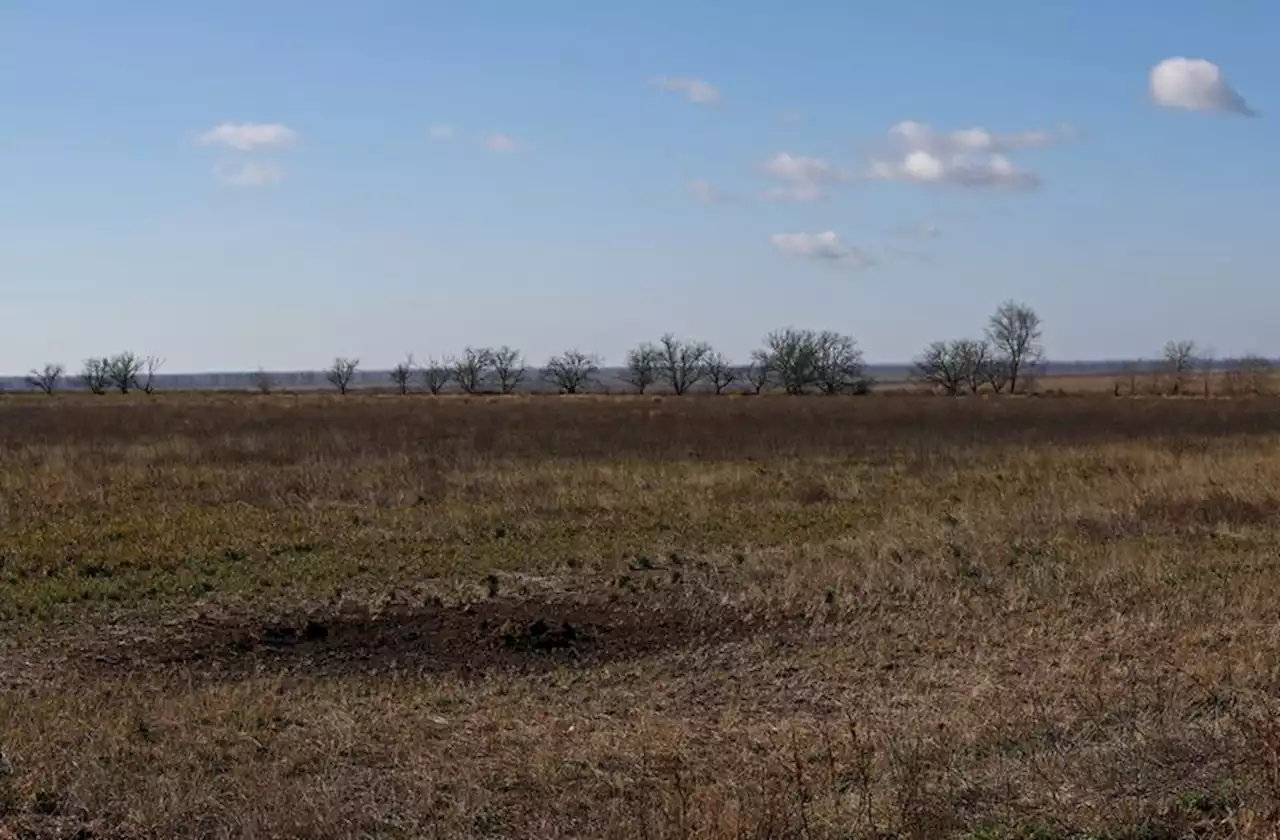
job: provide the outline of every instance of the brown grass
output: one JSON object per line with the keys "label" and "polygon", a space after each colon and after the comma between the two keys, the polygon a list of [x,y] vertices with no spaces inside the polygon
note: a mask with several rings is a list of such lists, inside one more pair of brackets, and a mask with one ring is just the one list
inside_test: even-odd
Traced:
{"label": "brown grass", "polygon": [[183,837],[1022,838],[1272,838],[1280,817],[1280,574],[1280,403],[1266,399],[946,398],[468,398],[175,396],[0,400],[0,837]]}

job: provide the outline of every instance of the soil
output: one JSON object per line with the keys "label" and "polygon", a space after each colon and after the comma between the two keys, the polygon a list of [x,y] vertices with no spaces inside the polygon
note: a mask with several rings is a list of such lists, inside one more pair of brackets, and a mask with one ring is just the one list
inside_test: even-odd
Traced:
{"label": "soil", "polygon": [[744,614],[722,606],[663,605],[649,606],[623,602],[549,602],[532,600],[494,599],[462,606],[436,604],[396,608],[376,614],[315,612],[279,620],[208,621],[188,626],[183,633],[116,646],[111,655],[95,660],[115,670],[174,666],[206,676],[234,678],[267,672],[292,671],[339,676],[399,673],[479,675],[497,670],[525,672],[572,665],[586,666],[633,660],[661,653],[732,642],[763,633],[784,631],[795,622]]}

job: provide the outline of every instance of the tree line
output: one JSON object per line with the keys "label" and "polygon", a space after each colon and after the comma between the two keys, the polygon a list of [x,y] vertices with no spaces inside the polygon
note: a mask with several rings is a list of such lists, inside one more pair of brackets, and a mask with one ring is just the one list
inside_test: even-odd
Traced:
{"label": "tree line", "polygon": [[1179,340],[1166,343],[1159,358],[1153,362],[1139,361],[1126,364],[1113,385],[1114,396],[1135,396],[1143,393],[1179,395],[1190,394],[1194,388],[1196,375],[1200,375],[1200,386],[1205,396],[1210,396],[1214,373],[1217,373],[1217,392],[1226,395],[1265,395],[1272,392],[1274,367],[1271,361],[1257,354],[1248,354],[1235,358],[1217,360],[1212,350],[1200,348],[1193,340]]}
{"label": "tree line", "polygon": [[[670,333],[627,351],[620,377],[640,395],[659,385],[679,396],[701,386],[719,395],[732,388],[757,394],[776,388],[788,394],[865,394],[875,383],[867,374],[863,353],[854,337],[832,330],[819,331],[789,327],[770,332],[745,364],[736,364],[705,342],[685,339]],[[1042,318],[1030,305],[1007,300],[990,315],[980,337],[931,342],[913,361],[910,378],[926,388],[949,395],[1030,392],[1045,359]],[[452,384],[465,393],[512,393],[530,378],[530,369],[521,351],[504,345],[496,348],[467,347],[459,354],[417,362],[411,354],[389,372],[390,384],[402,395],[418,389],[437,395]],[[108,391],[153,393],[162,358],[125,353],[86,360],[77,376],[83,386],[97,395]],[[1161,362],[1151,368],[1155,392],[1185,394],[1196,369],[1214,370],[1213,354],[1200,352],[1193,341],[1177,341],[1166,344]],[[602,363],[597,356],[573,348],[548,359],[536,374],[545,384],[564,394],[583,394],[595,385]],[[1222,389],[1234,393],[1267,393],[1270,387],[1271,365],[1267,360],[1251,355],[1222,363]],[[340,356],[324,371],[327,382],[344,395],[354,386],[360,360]],[[52,395],[67,374],[62,364],[50,364],[26,377],[30,387]],[[254,388],[266,394],[275,388],[270,374],[260,369],[253,377]],[[1124,372],[1130,394],[1137,394],[1139,367],[1133,365]],[[1115,395],[1122,395],[1121,380],[1116,380]]]}
{"label": "tree line", "polygon": [[[156,356],[139,356],[131,352],[123,352],[109,357],[95,357],[85,360],[78,377],[82,384],[94,394],[103,394],[110,390],[116,390],[123,394],[138,390],[148,394],[154,393],[156,376],[165,361]],[[66,367],[59,363],[51,363],[38,370],[32,370],[26,378],[28,385],[47,394],[53,394],[66,374]]]}
{"label": "tree line", "polygon": [[[720,395],[735,384],[758,393],[773,385],[791,393],[867,393],[872,383],[866,374],[863,354],[853,337],[833,331],[817,331],[788,327],[770,333],[746,365],[736,365],[706,342],[684,339],[668,332],[655,342],[646,342],[628,351],[620,377],[641,395],[657,385],[681,396],[702,384]],[[411,355],[390,370],[390,380],[400,394],[408,394],[417,380],[428,393],[438,394],[452,383],[465,393],[496,392],[509,395],[528,379],[530,370],[521,352],[505,346],[497,348],[465,348],[459,356],[429,360],[419,365]],[[586,393],[595,383],[602,361],[595,355],[573,348],[548,359],[537,373],[543,382],[563,394]],[[326,371],[327,381],[343,395],[352,387],[360,360],[340,356]]]}

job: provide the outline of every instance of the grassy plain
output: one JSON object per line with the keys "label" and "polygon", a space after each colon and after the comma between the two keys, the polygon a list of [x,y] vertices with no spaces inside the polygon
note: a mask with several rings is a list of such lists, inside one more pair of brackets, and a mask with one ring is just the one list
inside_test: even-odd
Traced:
{"label": "grassy plain", "polygon": [[1280,797],[1280,402],[1268,399],[1046,398],[454,398],[298,395],[67,397],[0,402],[0,837],[92,837],[965,838],[1154,840],[1276,837]]}

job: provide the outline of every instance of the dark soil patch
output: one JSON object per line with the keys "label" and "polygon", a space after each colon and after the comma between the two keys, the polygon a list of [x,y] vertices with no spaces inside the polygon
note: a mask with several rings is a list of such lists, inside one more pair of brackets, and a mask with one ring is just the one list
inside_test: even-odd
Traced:
{"label": "dark soil patch", "polygon": [[632,660],[656,654],[731,642],[762,633],[782,631],[795,623],[779,618],[748,615],[718,606],[667,605],[653,606],[622,602],[605,603],[551,602],[494,599],[464,606],[429,605],[397,608],[377,614],[313,613],[280,621],[209,622],[191,626],[181,636],[135,643],[110,660],[114,667],[180,666],[203,674],[235,676],[272,671],[300,671],[338,675],[393,673],[431,673],[480,674],[496,670],[527,671],[567,665],[589,665]]}
{"label": "dark soil patch", "polygon": [[1238,526],[1262,526],[1280,520],[1280,499],[1269,497],[1261,499],[1241,498],[1224,491],[1214,491],[1200,498],[1180,497],[1147,499],[1140,503],[1136,512],[1140,520],[1163,522],[1178,527],[1211,527],[1219,525]]}

